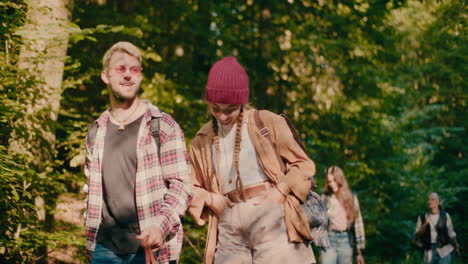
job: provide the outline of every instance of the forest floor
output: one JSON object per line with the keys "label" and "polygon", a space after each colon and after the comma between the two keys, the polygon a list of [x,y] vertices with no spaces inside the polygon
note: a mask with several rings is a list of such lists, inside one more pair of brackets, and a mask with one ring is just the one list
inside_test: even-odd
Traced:
{"label": "forest floor", "polygon": [[[85,205],[84,201],[75,195],[63,194],[59,196],[57,207],[57,211],[54,217],[57,229],[71,228],[76,229],[80,229],[84,230],[85,223],[84,220],[83,213],[85,209]],[[78,254],[78,247],[68,247],[66,248],[57,248],[53,249],[49,248],[49,264],[82,264],[83,262],[75,256]],[[85,235],[83,232],[83,237]]]}

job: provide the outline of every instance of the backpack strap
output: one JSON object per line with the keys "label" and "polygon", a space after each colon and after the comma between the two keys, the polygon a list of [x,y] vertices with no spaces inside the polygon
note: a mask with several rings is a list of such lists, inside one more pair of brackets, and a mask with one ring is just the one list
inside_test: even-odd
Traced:
{"label": "backpack strap", "polygon": [[97,133],[98,127],[96,120],[94,123],[89,126],[87,136],[86,142],[87,140],[87,145],[90,146],[91,150],[94,146],[94,145]]}
{"label": "backpack strap", "polygon": [[307,152],[305,146],[299,136],[297,132],[297,131],[292,123],[288,117],[284,114],[280,114],[286,121],[290,129],[295,140],[305,153],[307,154]]}
{"label": "backpack strap", "polygon": [[[261,135],[268,139],[268,140],[272,145],[275,151],[276,156],[278,161],[281,169],[284,173],[286,170],[285,165],[283,160],[280,156],[277,148],[275,143],[272,139],[268,129],[263,122],[260,117],[260,111],[256,110],[254,112],[254,118],[256,126],[259,131]],[[294,139],[301,148],[307,155],[306,149],[297,132],[294,126],[288,117],[283,114],[279,115],[284,118],[292,134]],[[312,190],[316,189],[317,185],[312,175],[309,179],[311,182],[311,186]]]}
{"label": "backpack strap", "polygon": [[285,172],[286,170],[284,162],[278,153],[276,145],[272,139],[268,129],[265,125],[263,121],[261,120],[259,111],[255,109],[254,114],[255,123],[257,127],[257,128],[262,136],[266,138],[270,142],[274,149],[276,157],[280,166],[281,170],[281,171]]}
{"label": "backpack strap", "polygon": [[160,148],[160,121],[161,117],[153,117],[150,122],[150,130],[151,134],[155,141],[158,149],[158,155],[159,159],[161,157]]}
{"label": "backpack strap", "polygon": [[[160,117],[153,117],[150,122],[150,130],[151,134],[155,141],[158,148],[158,157],[160,157]],[[87,143],[92,149],[94,146],[98,128],[97,122],[95,122],[89,126],[87,136]]]}

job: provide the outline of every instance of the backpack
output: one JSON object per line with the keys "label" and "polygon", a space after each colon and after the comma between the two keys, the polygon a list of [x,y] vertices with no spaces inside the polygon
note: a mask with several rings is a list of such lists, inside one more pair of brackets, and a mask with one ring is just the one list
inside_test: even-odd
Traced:
{"label": "backpack", "polygon": [[[158,148],[158,157],[160,157],[160,117],[153,117],[150,122],[150,131],[155,141]],[[87,137],[87,144],[90,146],[94,146],[96,136],[98,127],[96,122],[95,122],[89,127]]]}
{"label": "backpack", "polygon": [[[325,248],[329,246],[328,231],[327,233],[328,226],[327,209],[321,197],[314,191],[317,186],[312,175],[309,179],[311,182],[311,188],[306,197],[305,201],[300,203],[308,220],[309,225],[314,244],[319,247]],[[260,133],[269,140],[275,150],[275,153],[282,170],[285,171],[285,165],[278,152],[276,146],[271,137],[267,128],[261,119],[259,111],[255,109],[254,115],[255,123]],[[294,139],[307,155],[305,147],[292,123],[286,115],[280,113],[280,116],[284,118],[290,129]]]}

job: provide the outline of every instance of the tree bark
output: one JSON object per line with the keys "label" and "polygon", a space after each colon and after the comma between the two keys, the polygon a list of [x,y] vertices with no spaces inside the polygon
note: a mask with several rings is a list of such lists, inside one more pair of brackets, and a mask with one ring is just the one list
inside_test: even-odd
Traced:
{"label": "tree bark", "polygon": [[[54,126],[59,112],[65,59],[67,50],[72,6],[73,0],[33,0],[27,2],[28,7],[25,25],[17,32],[22,38],[22,44],[18,64],[19,73],[18,77],[31,84],[18,91],[18,99],[23,105],[23,116],[14,122],[9,141],[9,152],[22,154],[29,157],[28,163],[36,168],[37,173],[50,173],[54,161],[55,147],[55,135]],[[38,219],[44,221],[44,230],[50,232],[53,227],[53,216],[50,210],[55,207],[56,198],[51,195],[46,197],[36,196],[35,201]],[[37,263],[47,263],[47,246],[40,246],[39,251],[39,257]],[[18,236],[20,236],[21,227],[19,227]]]}
{"label": "tree bark", "polygon": [[53,125],[57,118],[60,105],[62,79],[69,35],[68,30],[71,14],[71,6],[74,0],[35,0],[28,2],[27,20],[24,26],[19,32],[22,36],[22,45],[18,64],[18,68],[24,71],[25,75],[19,75],[19,78],[26,78],[34,80],[29,87],[20,92],[20,99],[24,106],[24,116],[13,123],[14,130],[10,138],[9,151],[28,155],[33,163],[40,168],[47,161],[52,161],[55,137]]}

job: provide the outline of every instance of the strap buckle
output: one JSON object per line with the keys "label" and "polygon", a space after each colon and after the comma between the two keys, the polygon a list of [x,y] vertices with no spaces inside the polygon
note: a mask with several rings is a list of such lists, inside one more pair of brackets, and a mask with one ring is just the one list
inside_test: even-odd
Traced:
{"label": "strap buckle", "polygon": [[259,130],[259,131],[261,135],[265,137],[265,136],[269,135],[269,131],[267,127],[265,127]]}

